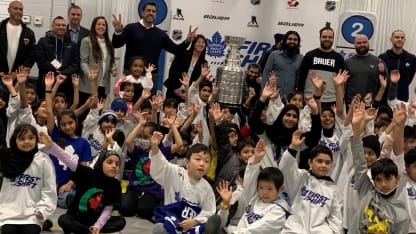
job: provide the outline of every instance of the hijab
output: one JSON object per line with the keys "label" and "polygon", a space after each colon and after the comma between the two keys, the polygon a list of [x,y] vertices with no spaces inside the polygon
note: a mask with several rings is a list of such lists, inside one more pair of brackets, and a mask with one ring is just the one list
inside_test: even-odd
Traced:
{"label": "hijab", "polygon": [[27,152],[22,151],[17,148],[16,138],[20,136],[29,132],[33,133],[36,137],[36,142],[38,142],[38,136],[36,128],[31,125],[27,124],[23,124],[16,127],[10,139],[10,148],[0,147],[0,169],[4,177],[8,178],[13,179],[21,174],[29,167],[33,160],[34,156],[38,151],[37,143],[35,147],[31,150]]}

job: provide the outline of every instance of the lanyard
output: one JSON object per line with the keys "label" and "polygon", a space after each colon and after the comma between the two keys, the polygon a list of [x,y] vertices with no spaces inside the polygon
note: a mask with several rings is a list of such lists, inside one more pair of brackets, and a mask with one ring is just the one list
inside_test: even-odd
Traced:
{"label": "lanyard", "polygon": [[58,40],[56,37],[55,42],[55,48],[56,52],[55,50],[56,59],[59,61],[61,61],[63,56],[64,43],[62,41],[62,44],[59,55],[58,52]]}

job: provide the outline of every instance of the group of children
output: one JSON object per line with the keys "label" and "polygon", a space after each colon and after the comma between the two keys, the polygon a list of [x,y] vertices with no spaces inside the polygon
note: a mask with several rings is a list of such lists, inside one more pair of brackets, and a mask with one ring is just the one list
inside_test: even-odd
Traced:
{"label": "group of children", "polygon": [[[284,104],[278,91],[276,74],[271,73],[269,79],[249,113],[218,104],[215,100],[221,88],[206,79],[210,71],[207,64],[202,65],[200,77],[190,84],[189,76],[184,72],[181,82],[185,89],[187,103],[177,103],[177,99],[165,98],[159,93],[151,96],[151,72],[156,68],[136,56],[131,62],[131,75],[121,77],[114,90],[116,96],[110,105],[105,100],[97,98],[97,66],[92,66],[88,74],[91,84],[91,99],[78,106],[78,76],[71,77],[74,88],[74,103],[69,107],[64,95],[56,92],[63,77],[48,73],[45,77],[45,100],[37,100],[34,88],[27,81],[28,71],[22,68],[17,71],[16,81],[9,75],[3,75],[2,82],[8,93],[0,96],[1,118],[7,120],[5,141],[0,148],[0,170],[2,177],[0,196],[0,222],[2,233],[40,233],[43,222],[54,212],[57,205],[68,210],[58,221],[65,233],[104,233],[121,231],[127,223],[122,216],[138,216],[155,223],[153,233],[414,233],[416,229],[416,143],[416,131],[413,127],[416,107],[414,103],[398,103],[393,96],[390,101],[391,107],[384,106],[374,109],[373,102],[356,95],[348,111],[344,110],[343,87],[349,73],[342,71],[335,75],[336,101],[335,106],[323,106],[319,102],[326,85],[318,76],[312,75],[311,81],[315,88],[313,96],[305,98],[300,91],[289,94]],[[125,175],[125,167],[130,169],[126,192],[122,194],[120,181]],[[78,117],[89,108],[88,114],[82,124],[78,124]],[[392,83],[397,82],[400,77],[393,71],[390,78]],[[120,215],[113,215],[116,209]]]}

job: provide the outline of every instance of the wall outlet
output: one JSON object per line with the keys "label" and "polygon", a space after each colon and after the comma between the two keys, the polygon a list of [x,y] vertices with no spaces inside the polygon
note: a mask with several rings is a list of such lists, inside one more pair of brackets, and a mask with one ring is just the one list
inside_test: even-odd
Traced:
{"label": "wall outlet", "polygon": [[31,16],[27,15],[23,15],[21,21],[22,19],[22,22],[26,24],[30,24],[31,22]]}
{"label": "wall outlet", "polygon": [[43,24],[43,16],[34,16],[34,25],[38,25],[39,26]]}

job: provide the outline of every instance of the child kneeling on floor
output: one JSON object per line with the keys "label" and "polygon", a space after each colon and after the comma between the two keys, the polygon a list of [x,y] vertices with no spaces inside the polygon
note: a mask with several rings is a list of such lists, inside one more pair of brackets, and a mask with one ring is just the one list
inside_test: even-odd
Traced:
{"label": "child kneeling on floor", "polygon": [[[166,233],[210,233],[206,224],[210,216],[214,215],[216,209],[214,193],[209,183],[202,177],[207,173],[211,159],[209,148],[202,144],[195,144],[187,152],[185,164],[186,169],[170,163],[166,159],[160,151],[158,145],[164,136],[159,132],[154,132],[151,141],[151,150],[149,154],[151,159],[150,172],[151,177],[164,188],[164,206],[155,209],[155,218],[157,223],[153,229],[153,233],[161,234]],[[214,229],[212,233],[217,233]]]}

